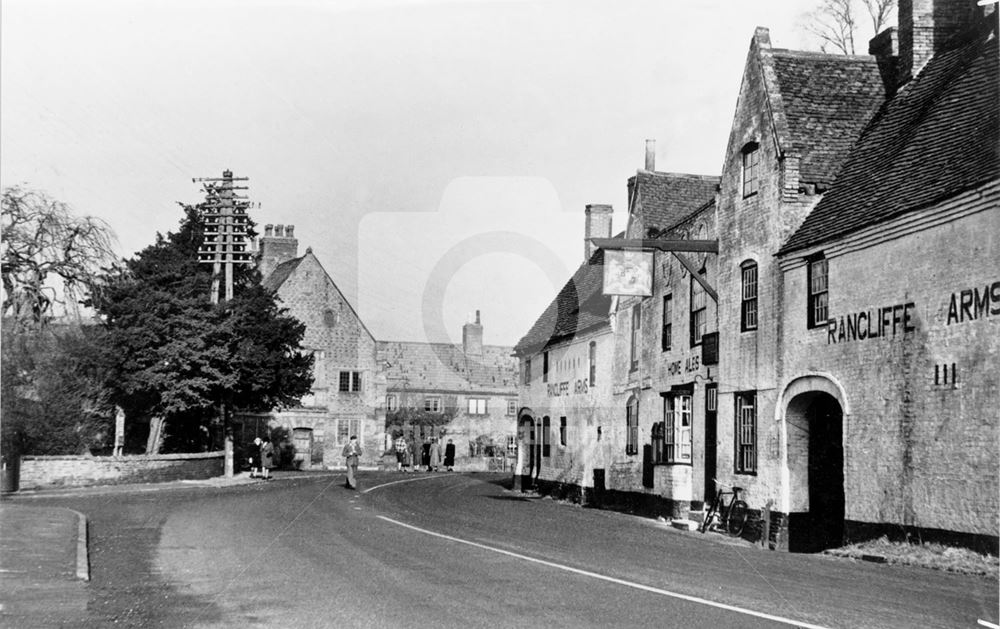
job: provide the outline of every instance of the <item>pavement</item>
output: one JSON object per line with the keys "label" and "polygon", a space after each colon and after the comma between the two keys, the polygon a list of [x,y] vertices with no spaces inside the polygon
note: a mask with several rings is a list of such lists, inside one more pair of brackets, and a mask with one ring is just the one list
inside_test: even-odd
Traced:
{"label": "pavement", "polygon": [[[32,602],[23,598],[29,591],[50,593],[41,598],[62,598],[74,582],[89,581],[88,521],[84,514],[62,507],[35,506],[29,503],[35,498],[97,495],[127,492],[151,492],[175,489],[203,487],[221,488],[267,482],[259,478],[251,478],[248,473],[240,473],[231,478],[219,477],[197,480],[184,480],[158,483],[72,487],[20,491],[4,494],[0,506],[0,589],[8,595],[0,599],[0,613],[9,614],[16,599],[31,606]],[[275,481],[339,475],[343,472],[279,472],[272,474]],[[35,605],[46,605],[45,600],[36,600]]]}

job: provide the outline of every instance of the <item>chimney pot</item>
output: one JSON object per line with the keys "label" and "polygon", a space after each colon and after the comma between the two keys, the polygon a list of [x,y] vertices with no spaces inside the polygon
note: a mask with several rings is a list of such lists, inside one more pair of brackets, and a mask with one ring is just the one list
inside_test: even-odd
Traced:
{"label": "chimney pot", "polygon": [[284,225],[282,224],[278,224],[276,225],[275,226],[275,237],[281,238],[284,237]]}
{"label": "chimney pot", "polygon": [[264,234],[265,237],[272,237],[273,233],[273,225],[271,224],[266,224],[264,228],[265,231]]}
{"label": "chimney pot", "polygon": [[645,154],[645,170],[649,172],[655,171],[655,139],[648,139],[644,142],[646,143]]}
{"label": "chimney pot", "polygon": [[287,225],[285,229],[285,237],[289,238],[293,238],[294,225]]}

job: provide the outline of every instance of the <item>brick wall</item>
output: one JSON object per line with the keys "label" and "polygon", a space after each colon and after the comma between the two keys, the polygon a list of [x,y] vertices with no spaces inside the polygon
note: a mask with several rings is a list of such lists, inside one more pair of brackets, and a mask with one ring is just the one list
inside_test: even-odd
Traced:
{"label": "brick wall", "polygon": [[23,490],[138,483],[149,483],[210,478],[223,475],[223,452],[178,454],[148,456],[142,455],[110,457],[72,456],[26,456],[21,459],[19,488]]}
{"label": "brick wall", "polygon": [[[995,183],[936,206],[825,245],[823,252],[829,261],[830,313],[838,327],[806,330],[806,269],[799,257],[785,261],[784,368],[781,389],[805,374],[821,373],[842,388],[849,413],[844,419],[846,519],[859,522],[875,522],[997,536],[998,494],[992,486],[999,474],[996,452],[1000,395],[1000,275],[996,262],[1000,255],[1000,214],[995,209],[1000,201],[1000,185]],[[794,511],[808,511],[807,475],[794,475],[790,508]],[[868,337],[868,319],[879,319],[878,309],[890,306],[886,335]],[[841,340],[839,320],[856,318],[864,312],[864,340],[846,329]],[[788,459],[793,472],[801,466],[803,444],[788,434]],[[948,384],[944,383],[944,366],[948,368]],[[904,313],[911,331],[904,330]]]}

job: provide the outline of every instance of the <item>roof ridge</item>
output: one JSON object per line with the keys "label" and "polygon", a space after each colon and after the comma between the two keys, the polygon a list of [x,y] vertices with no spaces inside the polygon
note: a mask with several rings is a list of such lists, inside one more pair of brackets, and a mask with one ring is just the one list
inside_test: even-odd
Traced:
{"label": "roof ridge", "polygon": [[878,59],[875,55],[867,54],[850,54],[830,53],[819,51],[799,50],[783,48],[772,48],[771,53],[783,56],[822,58],[833,60],[858,61],[874,61]]}

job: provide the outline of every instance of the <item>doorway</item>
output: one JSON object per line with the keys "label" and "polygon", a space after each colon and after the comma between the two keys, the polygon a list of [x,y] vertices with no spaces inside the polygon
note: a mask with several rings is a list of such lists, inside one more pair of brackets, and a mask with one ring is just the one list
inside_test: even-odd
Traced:
{"label": "doorway", "polygon": [[704,453],[704,502],[710,505],[715,498],[717,471],[717,399],[718,385],[714,383],[708,383],[705,389],[705,407],[704,422],[705,426]]}
{"label": "doorway", "polygon": [[815,552],[843,545],[845,510],[843,435],[843,412],[839,401],[827,392],[812,391],[796,395],[789,403],[786,415],[789,433],[789,466],[800,487],[805,482],[806,511],[791,514],[789,525],[789,550],[796,552]]}

